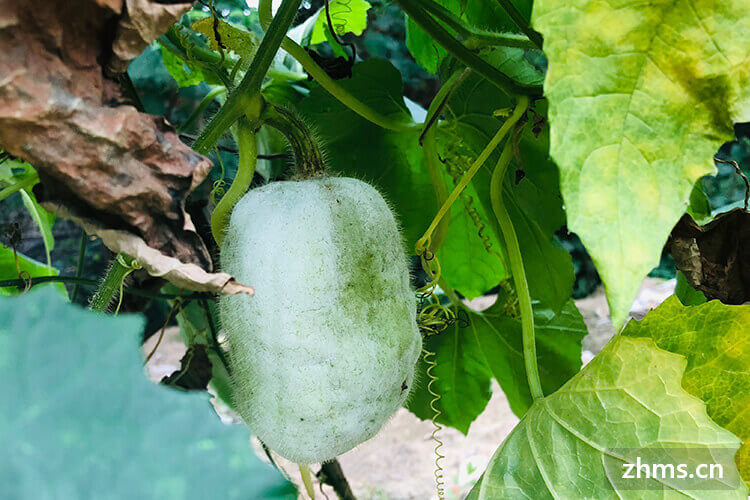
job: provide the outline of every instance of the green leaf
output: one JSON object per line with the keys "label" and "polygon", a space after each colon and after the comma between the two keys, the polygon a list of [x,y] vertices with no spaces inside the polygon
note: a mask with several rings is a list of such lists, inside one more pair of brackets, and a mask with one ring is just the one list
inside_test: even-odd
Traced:
{"label": "green leaf", "polygon": [[536,67],[529,59],[531,54],[538,58],[543,59],[542,52],[537,50],[529,51],[519,48],[505,47],[493,47],[495,48],[481,51],[480,56],[503,73],[510,77],[517,82],[526,86],[541,86],[544,82],[545,74]]}
{"label": "green leaf", "polygon": [[692,217],[698,224],[704,224],[710,221],[712,214],[710,203],[708,197],[703,189],[701,181],[698,181],[694,186],[691,192],[689,200],[689,204],[687,208],[686,213]]}
{"label": "green leaf", "polygon": [[691,394],[701,399],[706,403],[708,414],[714,421],[742,439],[743,443],[736,457],[737,465],[744,480],[750,484],[750,337],[747,332],[750,321],[750,305],[734,306],[725,305],[716,300],[691,307],[683,306],[676,297],[672,296],[651,312],[641,321],[630,321],[622,333],[631,337],[651,337],[660,348],[684,356],[687,360],[687,366],[682,379],[682,387]]}
{"label": "green leaf", "polygon": [[141,321],[134,317],[113,317],[92,313],[63,302],[48,290],[37,290],[19,297],[0,300],[0,377],[4,384],[3,403],[0,407],[0,495],[4,498],[166,498],[175,499],[198,498],[296,498],[296,489],[269,465],[264,464],[253,454],[245,428],[223,425],[211,409],[207,395],[186,393],[150,383],[144,375],[140,341]]}
{"label": "green leaf", "polygon": [[[370,123],[341,104],[318,85],[314,85],[309,95],[298,104],[298,109],[315,125],[325,151],[329,166],[335,173],[362,179],[376,186],[394,208],[400,220],[407,250],[412,252],[415,243],[427,228],[437,210],[436,200],[418,141],[419,131],[409,132],[395,132],[383,129]],[[397,117],[405,123],[411,123],[411,118],[403,101],[401,76],[398,71],[387,61],[372,59],[353,66],[353,78],[338,81],[346,89],[368,105],[388,117]]]}
{"label": "green leaf", "polygon": [[[680,383],[686,364],[683,357],[657,349],[652,340],[616,336],[583,370],[555,393],[536,402],[495,453],[488,466],[481,483],[476,486],[478,500],[502,498],[616,498],[631,499],[654,498],[747,498],[747,490],[738,475],[731,458],[740,440],[708,418],[704,404],[681,388]],[[699,463],[722,463],[724,475],[723,480],[681,480],[623,479],[624,463],[636,463],[636,456],[646,463],[687,464],[692,468]]]}
{"label": "green leaf", "polygon": [[682,271],[677,270],[676,275],[675,296],[677,296],[682,304],[688,306],[699,305],[706,302],[707,299],[703,292],[695,289],[689,284],[685,275]]}
{"label": "green leaf", "polygon": [[[437,0],[442,6],[458,15],[469,24],[477,28],[499,32],[519,32],[518,28],[496,0]],[[411,19],[407,19],[406,45],[418,63],[431,73],[437,73],[439,67],[448,54],[442,47],[438,44],[417,25]],[[515,0],[513,3],[526,18],[530,15],[532,0]],[[499,62],[491,57],[487,60],[493,64]],[[503,66],[498,68],[505,71],[511,67]],[[518,71],[514,69],[510,72]],[[486,55],[483,51],[482,56]]]}
{"label": "green leaf", "polygon": [[[504,256],[504,247],[495,228],[495,217],[490,207],[482,203],[477,187],[483,188],[489,186],[473,183],[467,186],[451,208],[447,234],[445,239],[437,254],[442,270],[443,277],[449,285],[470,299],[480,296],[508,277]],[[444,160],[445,171],[444,178],[448,193],[453,190],[478,153],[466,147],[466,135],[459,131],[454,135],[438,134],[438,142],[440,146],[439,156]],[[489,200],[489,192],[483,193]]]}
{"label": "green leaf", "polygon": [[200,68],[195,65],[188,65],[181,59],[163,46],[160,46],[164,65],[169,73],[175,80],[179,87],[188,87],[196,85],[206,81],[206,77]]}
{"label": "green leaf", "polygon": [[[372,6],[365,0],[331,0],[329,3],[329,12],[335,33],[339,36],[349,33],[356,35],[361,35],[367,26],[367,12]],[[318,11],[316,20],[312,32],[310,43],[312,45],[326,41],[325,27],[327,23],[325,8],[323,8]]]}
{"label": "green leaf", "polygon": [[[440,334],[429,336],[424,339],[423,350],[435,355],[422,356],[417,367],[416,387],[412,390],[406,405],[407,409],[423,420],[430,420],[436,415],[430,405],[435,397],[428,389],[432,373],[436,378],[430,389],[441,398],[435,402],[435,408],[442,412],[435,421],[454,428],[465,434],[468,432],[471,423],[482,413],[490,399],[492,374],[489,370],[475,336],[470,334],[469,330],[456,323]],[[433,361],[436,365],[428,372]]]}
{"label": "green leaf", "polygon": [[[567,252],[553,244],[553,235],[566,221],[559,189],[559,173],[557,167],[549,158],[549,130],[543,126],[537,138],[529,123],[517,139],[520,164],[516,157],[508,171],[504,184],[504,199],[518,236],[531,296],[538,306],[558,311],[571,296],[574,279],[572,260]],[[449,134],[458,139],[463,155],[472,159],[478,155],[503,122],[492,116],[494,110],[509,108],[511,102],[491,84],[475,76],[467,79],[454,93],[448,105],[450,113],[454,118],[444,133],[438,137],[443,145],[450,144],[444,137]],[[477,195],[477,205],[483,205],[492,242],[505,254],[504,245],[492,210],[489,189],[491,176],[499,153],[495,153],[477,173],[472,183]],[[495,265],[495,283],[507,276],[506,268]],[[457,283],[451,281],[452,276],[446,272],[446,281],[466,295],[471,296]],[[516,169],[524,170],[525,177],[517,182]],[[439,152],[445,157],[456,159],[444,149]],[[544,108],[537,105],[537,112],[544,114]]]}
{"label": "green leaf", "polygon": [[[48,276],[58,276],[58,270],[18,253],[14,254],[13,250],[0,244],[0,280],[6,280],[19,279],[19,269],[22,274],[27,274],[29,278]],[[67,299],[67,291],[63,283],[51,283],[36,286],[51,287],[57,290],[58,293]],[[4,296],[17,295],[20,291],[15,287],[4,287],[0,289],[0,296]],[[16,265],[16,256],[18,260],[18,268]]]}
{"label": "green leaf", "polygon": [[[520,417],[526,412],[532,402],[524,365],[521,326],[520,320],[507,315],[505,303],[498,303],[482,313],[466,310],[467,316],[465,325],[460,321],[443,333],[428,337],[425,343],[425,349],[435,353],[436,366],[432,372],[439,378],[433,385],[433,390],[442,396],[437,406],[443,413],[437,421],[466,433],[472,421],[481,413],[490,397],[489,389],[491,377],[497,379],[514,413]],[[538,362],[543,389],[548,393],[553,392],[579,371],[581,364],[581,342],[586,333],[586,326],[572,299],[557,315],[548,310],[535,311]],[[429,404],[433,397],[426,388],[430,380],[425,363],[418,365],[420,383],[411,394],[407,408],[420,418],[430,419],[434,416]]]}
{"label": "green leaf", "polygon": [[603,280],[615,327],[623,325],[642,279],[658,262],[669,232],[686,209],[690,194],[698,178],[716,171],[711,158],[721,143],[732,138],[732,121],[750,121],[750,88],[747,71],[750,33],[750,4],[744,0],[729,0],[721,2],[660,1],[647,3],[604,2],[597,0],[539,0],[534,3],[533,24],[545,37],[544,49],[550,63],[544,90],[549,100],[552,131],[551,154],[560,167],[569,225],[580,237],[592,257]]}
{"label": "green leaf", "polygon": [[55,215],[49,212],[40,206],[35,197],[30,189],[23,189],[21,194],[24,205],[39,229],[42,237],[46,255],[46,265],[51,268],[51,262],[50,253],[54,246],[54,237],[52,233],[52,228],[55,221]]}

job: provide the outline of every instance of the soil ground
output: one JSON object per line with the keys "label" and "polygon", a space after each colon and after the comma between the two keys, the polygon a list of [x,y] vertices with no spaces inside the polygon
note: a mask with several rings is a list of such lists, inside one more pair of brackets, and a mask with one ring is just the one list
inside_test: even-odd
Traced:
{"label": "soil ground", "polygon": [[[435,442],[431,440],[432,422],[420,420],[404,409],[400,409],[377,436],[338,458],[358,500],[428,500],[436,498],[435,487]],[[494,451],[517,423],[518,419],[511,411],[503,394],[498,387],[494,386],[493,395],[486,409],[472,425],[466,436],[450,428],[443,429],[440,434],[443,445],[441,452],[447,457],[440,461],[444,471],[446,500],[462,499],[482,472]],[[587,363],[612,337],[612,327],[604,294],[600,287],[592,296],[576,301],[590,332],[583,342],[582,360]],[[185,348],[175,327],[166,331],[160,347],[147,365],[150,376],[155,382],[176,370]],[[631,311],[631,316],[639,319],[674,292],[674,280],[667,281],[649,278],[645,280]],[[299,474],[295,465],[280,459],[280,466],[299,484]],[[219,408],[222,419],[229,423],[240,424],[239,420],[226,408]],[[470,305],[480,310],[492,304],[493,298],[482,297]],[[336,496],[329,487],[324,487],[325,496],[318,491],[317,497],[335,500]],[[144,346],[144,352],[150,352],[158,336],[154,335]]]}

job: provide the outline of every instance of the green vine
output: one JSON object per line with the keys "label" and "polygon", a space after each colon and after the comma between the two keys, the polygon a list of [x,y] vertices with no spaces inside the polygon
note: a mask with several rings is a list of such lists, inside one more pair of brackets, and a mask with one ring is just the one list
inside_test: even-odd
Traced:
{"label": "green vine", "polygon": [[[358,99],[329,76],[312,58],[304,49],[290,38],[286,37],[281,44],[282,48],[301,64],[305,71],[323,88],[344,105],[367,120],[383,128],[396,131],[404,131],[413,130],[419,126],[418,124],[410,123],[384,116]],[[271,23],[279,17],[280,12],[273,18],[271,0],[260,0],[258,9],[261,27],[266,30],[270,30]]]}
{"label": "green vine", "polygon": [[285,136],[294,155],[295,171],[295,177],[299,179],[307,179],[317,177],[326,173],[327,169],[323,154],[308,126],[293,112],[282,107],[270,106],[263,115],[264,123],[276,129]]}
{"label": "green vine", "polygon": [[207,154],[225,132],[244,114],[252,123],[259,118],[262,111],[262,98],[260,94],[261,86],[264,78],[285,37],[288,30],[296,16],[301,0],[283,0],[276,15],[269,25],[265,35],[262,40],[248,69],[240,83],[230,93],[225,103],[201,133],[193,145],[193,149],[202,154]]}
{"label": "green vine", "polygon": [[140,267],[136,260],[131,258],[123,253],[119,253],[113,261],[101,284],[92,299],[89,308],[93,311],[103,312],[107,310],[116,294],[119,295],[118,305],[115,314],[119,312],[123,294],[124,281],[129,274]]}
{"label": "green vine", "polygon": [[[523,264],[522,256],[517,236],[512,222],[503,201],[502,189],[506,171],[513,156],[513,145],[510,139],[506,144],[491,177],[490,193],[492,206],[505,242],[512,275],[517,295],[521,318],[524,360],[531,394],[534,399],[539,399],[544,397],[540,381],[537,360],[535,340],[534,319],[531,298]],[[522,97],[519,102],[513,115],[525,113],[529,103],[528,98]]]}
{"label": "green vine", "polygon": [[232,184],[216,206],[211,216],[211,228],[214,238],[220,246],[223,241],[225,232],[233,209],[236,204],[249,188],[255,172],[257,160],[257,143],[255,129],[245,118],[238,120],[237,129],[237,141],[239,152],[239,158],[237,172]]}
{"label": "green vine", "polygon": [[538,86],[527,86],[518,83],[481,58],[455,38],[441,25],[419,5],[420,0],[398,0],[397,2],[405,13],[447,51],[459,60],[482,76],[508,95],[541,95],[542,88]]}

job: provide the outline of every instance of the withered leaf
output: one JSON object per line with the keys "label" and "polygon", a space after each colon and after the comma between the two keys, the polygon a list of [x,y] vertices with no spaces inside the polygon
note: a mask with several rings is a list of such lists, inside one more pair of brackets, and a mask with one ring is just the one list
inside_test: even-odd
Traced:
{"label": "withered leaf", "polygon": [[[147,245],[142,239],[129,232],[107,228],[95,221],[78,217],[72,213],[65,207],[48,203],[47,208],[53,213],[61,217],[70,219],[80,224],[87,234],[98,236],[106,246],[114,252],[126,254],[136,260],[149,275],[166,279],[178,287],[196,291],[228,295],[232,295],[242,293],[250,295],[254,293],[253,287],[237,283],[232,276],[226,273],[209,273],[197,265],[183,262],[156,250]],[[186,215],[188,222],[190,217]]]}
{"label": "withered leaf", "polygon": [[162,379],[161,383],[167,385],[187,390],[205,390],[212,377],[212,364],[206,351],[206,346],[201,344],[195,344],[189,348],[185,355],[181,359],[180,364],[180,368]]}
{"label": "withered leaf", "polygon": [[187,147],[164,122],[122,103],[117,83],[107,78],[105,68],[123,68],[127,59],[134,56],[189,8],[191,4],[148,0],[0,0],[0,147],[32,164],[38,171],[41,182],[34,192],[45,206],[63,206],[70,213],[103,226],[134,235],[151,248],[183,263],[194,264],[209,272],[213,267],[204,242],[196,233],[184,209],[185,199],[205,178],[211,166],[210,162]]}
{"label": "withered leaf", "polygon": [[679,270],[683,272],[692,287],[703,292],[709,300],[717,299],[726,304],[742,304],[750,300],[750,212],[738,208],[720,215],[706,225],[700,226],[687,214],[683,216],[671,233],[667,246]]}

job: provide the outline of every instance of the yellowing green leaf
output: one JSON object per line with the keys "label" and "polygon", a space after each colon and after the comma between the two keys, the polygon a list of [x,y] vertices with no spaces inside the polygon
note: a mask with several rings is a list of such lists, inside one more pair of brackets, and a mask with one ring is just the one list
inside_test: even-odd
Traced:
{"label": "yellowing green leaf", "polygon": [[[723,498],[746,499],[748,491],[738,474],[731,458],[739,445],[738,438],[708,418],[705,405],[680,387],[686,363],[683,357],[658,349],[651,339],[617,336],[578,374],[555,393],[534,403],[529,411],[496,452],[475,492],[479,500],[527,498],[537,499],[610,498],[628,499],[659,498]],[[636,463],[638,456],[647,463],[686,464],[692,472],[699,463],[720,463],[724,469],[722,480],[700,479],[623,479],[626,463]]]}
{"label": "yellowing green leaf", "polygon": [[534,3],[533,26],[545,35],[544,49],[550,63],[544,90],[550,102],[551,154],[561,168],[562,192],[566,203],[569,227],[578,234],[595,262],[606,289],[615,326],[623,324],[643,277],[657,264],[668,233],[686,209],[696,179],[715,171],[711,158],[723,141],[732,138],[732,122],[750,120],[750,3],[745,0],[658,0],[651,2],[587,0],[539,0]]}
{"label": "yellowing green leaf", "polygon": [[687,360],[687,367],[682,380],[682,387],[691,394],[700,398],[706,403],[708,414],[715,422],[743,439],[743,444],[735,458],[743,479],[750,485],[750,305],[734,306],[725,305],[717,300],[691,307],[684,306],[673,295],[641,321],[629,323],[623,332],[627,336],[652,338],[660,348],[685,356]]}
{"label": "yellowing green leaf", "polygon": [[212,17],[206,17],[193,23],[191,28],[205,35],[208,39],[211,50],[218,51],[222,48],[217,39],[216,33],[217,31],[224,49],[234,51],[237,55],[247,58],[251,58],[256,46],[255,36],[251,33],[242,29],[238,28],[227,22],[222,20],[216,20]]}
{"label": "yellowing green leaf", "polygon": [[[352,33],[356,35],[361,35],[367,26],[367,11],[372,7],[366,0],[331,0],[329,3],[329,12],[331,19],[333,30],[337,35],[342,36],[347,33]],[[318,12],[318,16],[313,29],[310,42],[311,46],[326,41],[325,28],[327,19],[324,7]]]}

